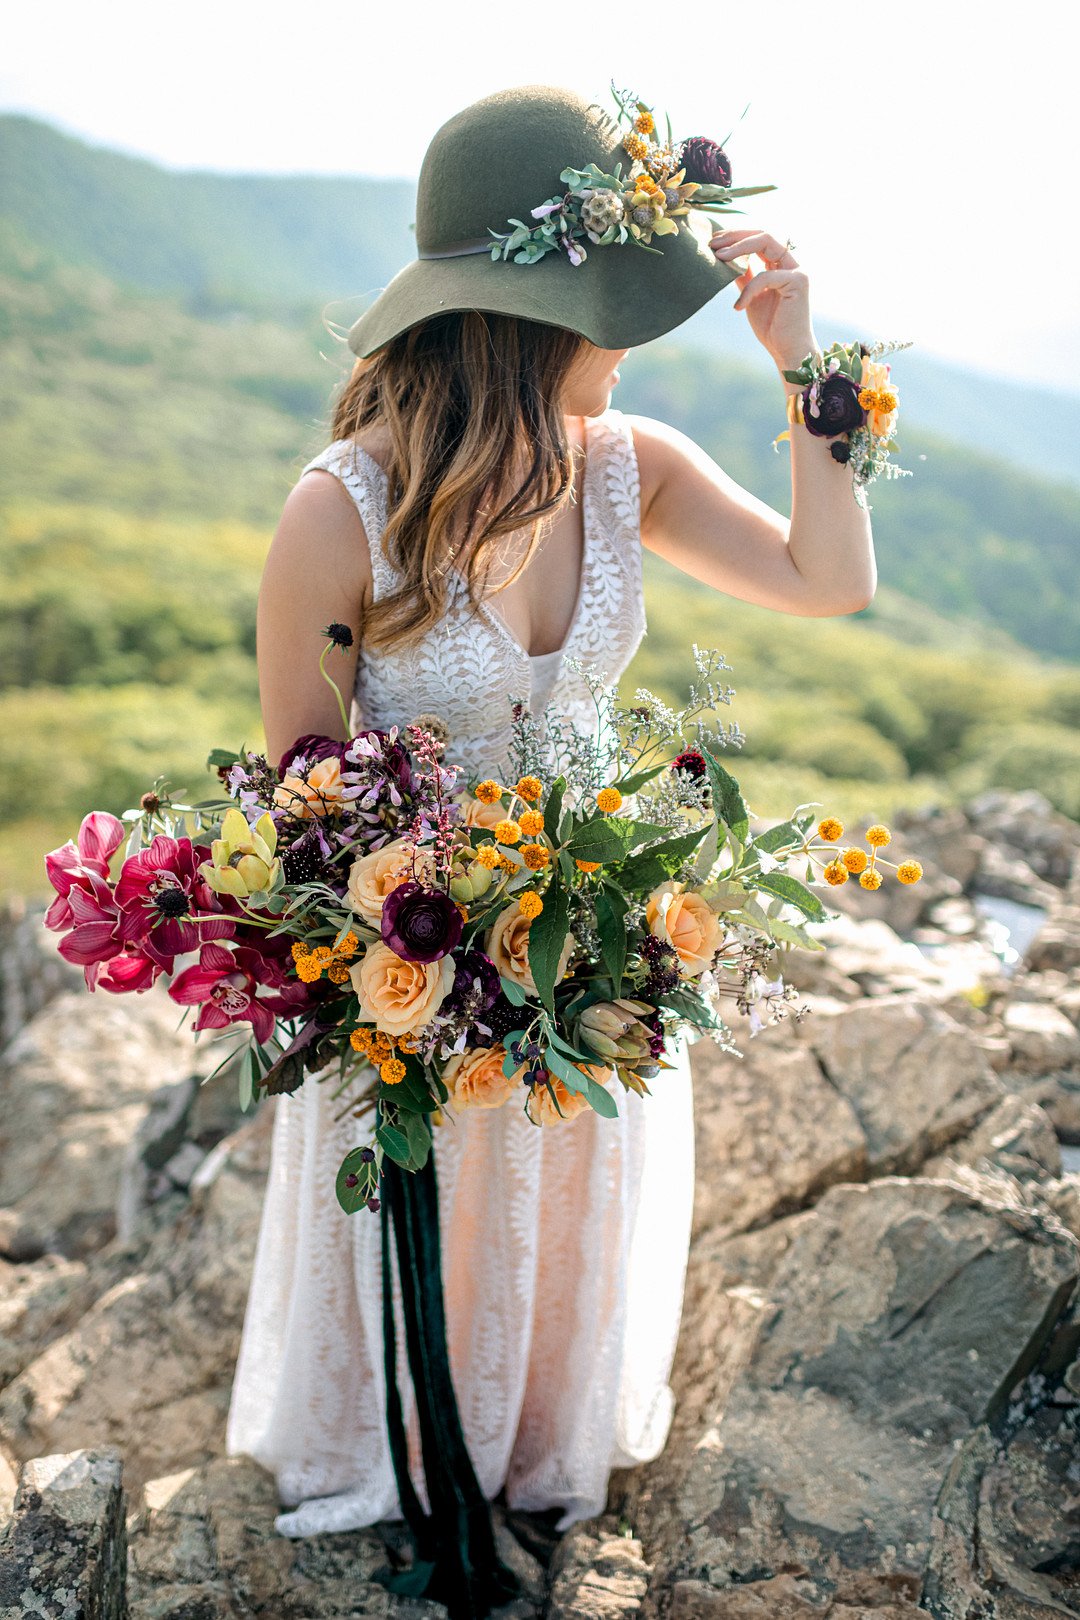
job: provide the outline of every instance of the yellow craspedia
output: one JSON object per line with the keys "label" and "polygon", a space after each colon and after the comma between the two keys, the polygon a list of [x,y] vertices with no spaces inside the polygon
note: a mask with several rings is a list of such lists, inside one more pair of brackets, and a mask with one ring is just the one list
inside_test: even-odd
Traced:
{"label": "yellow craspedia", "polygon": [[525,836],[535,838],[544,831],[544,817],[541,812],[534,810],[527,810],[520,815],[518,819],[521,830]]}
{"label": "yellow craspedia", "polygon": [[504,818],[497,823],[494,829],[494,836],[499,843],[508,844],[517,843],[521,837],[522,830],[520,824],[515,820],[508,818]]}
{"label": "yellow craspedia", "polygon": [[882,874],[875,868],[869,868],[859,878],[860,885],[869,890],[875,890],[882,885]]}
{"label": "yellow craspedia", "polygon": [[650,112],[644,111],[638,114],[634,121],[634,130],[642,135],[648,135],[653,133],[655,129],[655,122],[653,116]]}
{"label": "yellow craspedia", "polygon": [[919,861],[911,859],[901,863],[896,870],[897,879],[902,883],[911,884],[918,882],[923,875],[923,869]]}
{"label": "yellow craspedia", "polygon": [[848,881],[848,870],[840,860],[834,860],[824,867],[824,876],[829,885],[838,886]]}
{"label": "yellow craspedia", "polygon": [[298,940],[293,942],[291,949],[291,954],[294,962],[298,962],[300,958],[308,954],[308,948],[304,942]]}
{"label": "yellow craspedia", "polygon": [[391,1057],[393,1052],[392,1044],[387,1036],[381,1032],[376,1032],[372,1037],[368,1050],[369,1059],[376,1065],[380,1065]]}
{"label": "yellow craspedia", "polygon": [[484,843],[475,852],[475,859],[483,866],[489,870],[493,870],[500,862],[500,854],[493,843]]}
{"label": "yellow craspedia", "polygon": [[500,853],[498,857],[497,865],[500,870],[512,875],[517,873],[520,870],[514,860],[504,853]]}
{"label": "yellow craspedia", "polygon": [[485,779],[477,785],[474,796],[482,803],[489,804],[495,803],[502,795],[504,791],[500,784],[492,779]]}
{"label": "yellow craspedia", "polygon": [[832,842],[838,840],[843,834],[843,825],[836,817],[826,817],[819,822],[817,829],[818,835],[824,840]]}
{"label": "yellow craspedia", "polygon": [[316,946],[310,953],[313,960],[319,965],[320,969],[328,967],[333,959],[333,952],[329,947],[323,946]]}
{"label": "yellow craspedia", "polygon": [[531,921],[540,914],[543,909],[543,902],[539,894],[533,890],[524,890],[518,897],[518,904],[521,914]]}
{"label": "yellow craspedia", "polygon": [[380,1064],[379,1072],[381,1080],[385,1083],[393,1085],[399,1083],[404,1079],[406,1072],[406,1065],[397,1058],[390,1058]]}
{"label": "yellow craspedia", "polygon": [[623,802],[623,796],[619,789],[611,786],[601,789],[597,796],[597,807],[603,814],[610,814],[616,812],[621,806]]}
{"label": "yellow craspedia", "polygon": [[532,871],[542,871],[550,864],[550,853],[545,845],[537,843],[532,843],[522,846],[521,853],[525,866]]}
{"label": "yellow craspedia", "polygon": [[342,984],[350,981],[350,972],[348,963],[342,959],[332,962],[327,970],[328,979],[335,984]]}
{"label": "yellow craspedia", "polygon": [[648,143],[638,134],[630,132],[623,139],[623,147],[633,161],[643,160],[648,154]]}
{"label": "yellow craspedia", "polygon": [[539,798],[543,790],[543,783],[534,776],[523,776],[517,783],[515,789],[516,794],[530,804]]}
{"label": "yellow craspedia", "polygon": [[301,955],[296,960],[296,972],[301,981],[305,983],[311,983],[317,981],[321,976],[324,966],[311,954]]}
{"label": "yellow craspedia", "polygon": [[898,395],[890,389],[880,389],[878,393],[878,410],[884,413],[890,413],[898,407]]}
{"label": "yellow craspedia", "polygon": [[578,869],[584,873],[589,874],[600,870],[602,863],[578,859],[575,862]]}
{"label": "yellow craspedia", "polygon": [[349,930],[335,949],[335,954],[340,957],[349,957],[356,954],[359,947],[359,939],[354,931]]}
{"label": "yellow craspedia", "polygon": [[869,387],[864,387],[859,390],[858,397],[858,403],[865,410],[875,410],[879,408],[879,394],[876,389]]}
{"label": "yellow craspedia", "polygon": [[371,1031],[365,1027],[358,1027],[351,1032],[349,1039],[353,1050],[367,1053],[371,1043]]}
{"label": "yellow craspedia", "polygon": [[841,852],[839,859],[850,873],[857,874],[863,871],[867,865],[868,857],[864,851],[856,847],[849,847]]}
{"label": "yellow craspedia", "polygon": [[886,846],[891,841],[891,833],[887,827],[881,824],[876,824],[867,829],[865,836],[866,842],[876,848]]}

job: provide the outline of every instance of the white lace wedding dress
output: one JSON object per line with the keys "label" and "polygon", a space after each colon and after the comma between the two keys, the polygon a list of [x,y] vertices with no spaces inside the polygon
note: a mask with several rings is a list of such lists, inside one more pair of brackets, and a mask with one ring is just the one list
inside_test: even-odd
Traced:
{"label": "white lace wedding dress", "polygon": [[[674,1409],[669,1377],[682,1306],[694,1179],[692,1093],[686,1045],[678,1040],[645,1100],[614,1087],[620,1116],[605,1120],[591,1110],[551,1127],[534,1127],[516,1104],[463,1112],[434,1131],[449,1357],[466,1442],[483,1491],[492,1499],[502,1486],[511,1509],[562,1508],[558,1529],[604,1510],[610,1469],[654,1458],[664,1447]],[[227,1430],[227,1453],[251,1455],[275,1474],[283,1507],[276,1528],[289,1537],[360,1527],[402,1516],[385,1432],[379,1217],[365,1210],[348,1217],[337,1204],[333,1187],[340,1161],[361,1137],[329,1082],[310,1076],[296,1094],[276,1099],[271,1162]],[[423,712],[441,714],[450,729],[449,761],[486,774],[506,757],[510,699],[537,700],[546,674],[553,708],[588,726],[596,721],[588,691],[563,661],[569,654],[617,679],[645,634],[637,466],[631,431],[621,413],[611,410],[588,422],[582,487],[585,551],[576,615],[561,653],[531,660],[490,601],[479,619],[468,619],[462,591],[417,651],[359,657],[353,727],[402,725]],[[371,544],[375,602],[391,589],[394,577],[379,544],[386,513],[386,475],[349,441],[338,441],[307,465],[336,473],[357,504]],[[410,1471],[427,1510],[417,1425],[398,1314],[398,1376],[409,1439]]]}

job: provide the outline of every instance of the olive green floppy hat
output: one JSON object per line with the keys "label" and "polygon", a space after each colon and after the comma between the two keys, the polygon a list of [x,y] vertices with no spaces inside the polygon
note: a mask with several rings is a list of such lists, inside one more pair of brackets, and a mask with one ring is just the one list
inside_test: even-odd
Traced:
{"label": "olive green floppy hat", "polygon": [[643,250],[634,240],[580,241],[588,256],[577,264],[565,250],[546,251],[532,262],[492,256],[493,232],[507,232],[515,219],[524,228],[539,229],[531,210],[560,194],[562,170],[595,168],[609,176],[618,164],[627,177],[635,137],[613,117],[568,89],[531,84],[490,95],[458,112],[437,131],[426,152],[419,177],[416,212],[417,258],[398,273],[350,329],[347,344],[358,357],[367,358],[409,327],[436,314],[473,310],[516,316],[573,330],[603,349],[629,348],[656,338],[686,320],[738,275],[741,267],[718,261],[707,244],[715,228],[707,213],[692,204]]}

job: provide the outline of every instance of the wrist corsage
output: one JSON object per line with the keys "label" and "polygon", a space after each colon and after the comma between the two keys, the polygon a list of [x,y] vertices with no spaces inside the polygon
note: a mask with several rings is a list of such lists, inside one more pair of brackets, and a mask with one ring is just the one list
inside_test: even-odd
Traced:
{"label": "wrist corsage", "polygon": [[[869,346],[861,343],[833,344],[826,352],[808,355],[797,369],[782,372],[787,381],[806,385],[799,394],[788,396],[788,422],[803,425],[811,434],[833,440],[829,450],[836,461],[850,465],[855,498],[860,506],[867,507],[864,488],[879,475],[892,479],[912,474],[889,460],[889,452],[899,449],[893,438],[898,409],[898,390],[890,378],[890,366],[880,357],[910,346],[909,342],[881,341]],[[775,438],[774,447],[791,436],[790,429]]]}

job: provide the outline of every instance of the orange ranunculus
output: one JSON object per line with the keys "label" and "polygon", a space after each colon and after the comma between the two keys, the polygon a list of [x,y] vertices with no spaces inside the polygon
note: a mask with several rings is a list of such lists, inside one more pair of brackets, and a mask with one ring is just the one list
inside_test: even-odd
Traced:
{"label": "orange ranunculus", "polygon": [[457,1112],[468,1107],[491,1108],[500,1107],[519,1091],[521,1083],[521,1067],[511,1079],[503,1074],[503,1062],[507,1053],[502,1043],[492,1048],[473,1048],[452,1056],[444,1068],[442,1077],[450,1092],[450,1101]]}
{"label": "orange ranunculus", "polygon": [[[546,1084],[534,1085],[528,1107],[529,1115],[534,1122],[543,1126],[570,1122],[591,1106],[583,1092],[572,1092],[558,1076],[549,1073],[551,1085],[557,1097],[559,1108],[555,1107]],[[613,1068],[600,1065],[589,1065],[587,1071],[599,1084],[607,1085],[614,1076]]]}
{"label": "orange ranunculus", "polygon": [[[376,929],[380,926],[384,901],[389,893],[414,875],[413,844],[407,839],[398,839],[367,855],[358,857],[350,868],[346,898],[348,905]],[[430,882],[434,876],[433,857],[431,850],[421,849],[416,852],[415,875],[418,882]]]}
{"label": "orange ranunculus", "polygon": [[[521,910],[515,898],[498,916],[486,935],[484,948],[500,972],[515,982],[529,994],[536,994],[536,985],[528,962],[528,944],[531,921]],[[557,983],[563,976],[575,943],[572,935],[568,935],[560,956],[556,977]]]}
{"label": "orange ranunculus", "polygon": [[646,921],[651,933],[674,946],[680,961],[680,975],[685,978],[696,977],[708,967],[719,941],[720,931],[719,919],[698,892],[686,891],[684,884],[669,881],[655,888],[646,902]]}
{"label": "orange ranunculus", "polygon": [[349,968],[349,978],[360,1002],[360,1020],[375,1023],[378,1030],[394,1038],[415,1033],[431,1020],[452,987],[456,970],[453,957],[448,955],[432,963],[409,962],[400,957],[386,945],[380,942],[369,946],[361,959]]}
{"label": "orange ranunculus", "polygon": [[336,755],[314,764],[304,777],[287,774],[275,791],[275,806],[289,810],[290,814],[301,819],[332,814],[341,808],[343,786],[339,759]]}

